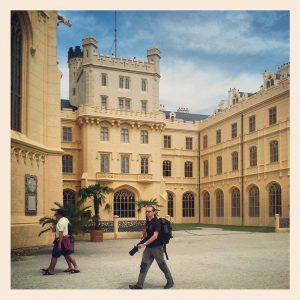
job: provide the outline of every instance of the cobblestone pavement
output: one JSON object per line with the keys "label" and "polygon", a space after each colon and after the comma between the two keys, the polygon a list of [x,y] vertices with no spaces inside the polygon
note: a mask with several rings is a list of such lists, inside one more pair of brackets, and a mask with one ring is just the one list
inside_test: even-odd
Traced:
{"label": "cobblestone pavement", "polygon": [[[168,264],[174,278],[175,284],[174,289],[289,289],[289,233],[255,233],[226,231],[214,228],[206,228],[202,230],[184,231],[174,231],[174,238],[167,247],[169,258]],[[49,265],[51,248],[41,249],[35,256],[25,256],[20,260],[11,262],[11,289],[67,289],[128,289],[128,284],[136,282],[141,258],[141,252],[137,253],[133,257],[129,256],[128,252],[138,240],[134,239],[121,239],[119,240],[106,240],[102,243],[93,243],[85,241],[76,242],[75,256],[81,272],[77,274],[69,274],[62,272],[67,266],[63,257],[59,259],[55,272],[55,276],[42,276],[41,268]],[[161,289],[165,283],[165,278],[154,261],[149,271],[143,289]]]}

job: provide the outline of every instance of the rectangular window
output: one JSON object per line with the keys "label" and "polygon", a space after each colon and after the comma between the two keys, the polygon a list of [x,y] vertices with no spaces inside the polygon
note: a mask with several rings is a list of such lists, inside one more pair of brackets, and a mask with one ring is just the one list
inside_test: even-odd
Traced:
{"label": "rectangular window", "polygon": [[119,79],[119,88],[126,89],[130,89],[130,78],[128,77],[120,76]]}
{"label": "rectangular window", "polygon": [[203,163],[204,177],[207,177],[209,174],[209,167],[208,160],[204,160]]}
{"label": "rectangular window", "polygon": [[107,109],[107,96],[101,96],[101,108],[103,109]]}
{"label": "rectangular window", "polygon": [[141,111],[145,113],[147,112],[147,101],[143,100],[142,102],[141,100]]}
{"label": "rectangular window", "polygon": [[193,141],[192,137],[186,137],[186,149],[188,150],[192,150],[193,146],[192,148],[193,142]]}
{"label": "rectangular window", "polygon": [[216,132],[216,142],[217,144],[221,143],[221,129],[218,129]]}
{"label": "rectangular window", "polygon": [[109,155],[105,154],[102,155],[102,153],[100,159],[101,163],[101,167],[100,168],[102,173],[108,173],[109,171]]}
{"label": "rectangular window", "polygon": [[164,136],[164,148],[171,148],[171,136]]}
{"label": "rectangular window", "polygon": [[108,141],[109,139],[109,128],[107,127],[101,127],[100,130],[100,140],[103,141]]}
{"label": "rectangular window", "polygon": [[130,99],[125,99],[125,110],[130,110],[131,108],[131,103]]}
{"label": "rectangular window", "polygon": [[277,123],[277,111],[276,107],[273,107],[269,109],[269,125],[273,125]]}
{"label": "rectangular window", "polygon": [[146,157],[142,157],[141,160],[141,174],[148,174],[148,158]]}
{"label": "rectangular window", "polygon": [[124,110],[125,106],[125,100],[123,99],[119,99],[119,108],[120,110]]}
{"label": "rectangular window", "polygon": [[122,155],[121,158],[121,173],[129,173],[129,156],[127,155]]}
{"label": "rectangular window", "polygon": [[184,166],[185,172],[185,177],[192,177],[193,175],[193,166],[192,162],[185,162]]}
{"label": "rectangular window", "polygon": [[148,131],[146,130],[141,130],[141,144],[148,144]]}
{"label": "rectangular window", "polygon": [[208,137],[209,136],[205,135],[203,137],[203,147],[204,149],[208,147]]}
{"label": "rectangular window", "polygon": [[121,131],[121,142],[124,143],[129,143],[129,130],[125,128],[122,128]]}
{"label": "rectangular window", "polygon": [[72,141],[72,128],[70,127],[63,127],[63,141]]}
{"label": "rectangular window", "polygon": [[141,82],[141,90],[143,91],[147,91],[147,80],[146,79],[142,79]]}
{"label": "rectangular window", "polygon": [[222,174],[222,157],[220,156],[218,157],[217,158],[217,174]]}
{"label": "rectangular window", "polygon": [[237,136],[237,123],[235,123],[231,125],[232,138],[236,138]]}
{"label": "rectangular window", "polygon": [[256,129],[256,119],[255,115],[251,116],[249,118],[249,132],[254,132]]}
{"label": "rectangular window", "polygon": [[101,85],[103,86],[107,86],[107,74],[102,73],[101,76]]}

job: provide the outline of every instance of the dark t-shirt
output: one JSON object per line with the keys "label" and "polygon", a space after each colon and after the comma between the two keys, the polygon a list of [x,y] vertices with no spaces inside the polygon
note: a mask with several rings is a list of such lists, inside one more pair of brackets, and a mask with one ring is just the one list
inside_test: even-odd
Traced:
{"label": "dark t-shirt", "polygon": [[163,243],[160,237],[160,232],[161,226],[160,222],[157,218],[153,218],[151,221],[147,220],[146,223],[147,240],[151,238],[153,236],[154,232],[159,232],[158,238],[153,242],[146,246],[150,248],[159,246],[163,245]]}

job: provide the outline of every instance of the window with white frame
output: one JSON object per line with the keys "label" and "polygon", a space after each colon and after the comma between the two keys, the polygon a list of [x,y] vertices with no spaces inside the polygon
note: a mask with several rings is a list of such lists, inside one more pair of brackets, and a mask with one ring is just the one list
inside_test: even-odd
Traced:
{"label": "window with white frame", "polygon": [[167,135],[165,135],[164,138],[164,148],[171,148],[171,136]]}
{"label": "window with white frame", "polygon": [[278,141],[275,140],[270,143],[270,160],[271,164],[273,162],[278,162]]}
{"label": "window with white frame", "polygon": [[73,156],[69,155],[63,155],[62,158],[62,169],[63,173],[73,173]]}
{"label": "window with white frame", "polygon": [[249,118],[249,132],[254,132],[256,129],[256,119],[255,115],[251,116]]}
{"label": "window with white frame", "polygon": [[148,174],[149,170],[149,161],[148,157],[141,157],[141,174]]}
{"label": "window with white frame", "polygon": [[72,141],[72,128],[70,127],[63,127],[63,141]]}
{"label": "window with white frame", "polygon": [[216,160],[217,162],[217,174],[222,174],[222,156],[218,156]]}
{"label": "window with white frame", "polygon": [[107,109],[108,105],[108,99],[107,101],[108,97],[103,95],[101,97],[101,108],[103,109]]}
{"label": "window with white frame", "polygon": [[107,154],[101,154],[100,157],[100,171],[103,173],[108,173],[109,171],[109,155]]}
{"label": "window with white frame", "polygon": [[120,76],[119,79],[119,88],[126,89],[130,89],[130,78],[125,76]]}
{"label": "window with white frame", "polygon": [[193,163],[190,161],[186,161],[184,165],[185,177],[192,177],[193,175]]}
{"label": "window with white frame", "polygon": [[233,138],[237,137],[237,123],[235,123],[231,125],[232,137]]}
{"label": "window with white frame", "polygon": [[124,143],[129,143],[129,130],[126,128],[122,128],[121,131],[121,142]]}
{"label": "window with white frame", "polygon": [[186,137],[186,149],[188,150],[192,150],[193,148],[193,138],[191,137]]}
{"label": "window with white frame", "polygon": [[269,125],[273,125],[277,123],[277,108],[275,107],[273,107],[269,109]]}
{"label": "window with white frame", "polygon": [[100,140],[103,141],[108,141],[109,139],[109,128],[107,127],[101,127],[100,130]]}
{"label": "window with white frame", "polygon": [[121,173],[129,173],[129,155],[121,155]]}
{"label": "window with white frame", "polygon": [[148,144],[148,131],[146,130],[141,130],[141,144]]}

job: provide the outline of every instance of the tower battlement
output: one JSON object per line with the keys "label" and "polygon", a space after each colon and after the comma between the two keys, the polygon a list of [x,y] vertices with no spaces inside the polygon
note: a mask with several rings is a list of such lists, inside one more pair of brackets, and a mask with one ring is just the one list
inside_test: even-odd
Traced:
{"label": "tower battlement", "polygon": [[70,47],[68,53],[68,63],[70,59],[75,58],[82,58],[83,56],[83,52],[80,47],[81,46],[75,46],[74,50],[73,47]]}

